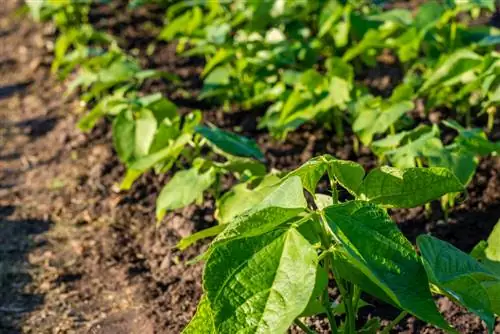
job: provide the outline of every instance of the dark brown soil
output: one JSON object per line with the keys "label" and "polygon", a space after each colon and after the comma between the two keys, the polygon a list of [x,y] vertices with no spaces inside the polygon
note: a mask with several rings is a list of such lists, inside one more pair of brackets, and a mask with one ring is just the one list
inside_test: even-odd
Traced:
{"label": "dark brown soil", "polygon": [[[75,125],[82,112],[76,96],[63,98],[65,83],[54,80],[49,71],[54,30],[48,25],[38,25],[14,14],[19,5],[15,0],[3,0],[0,12],[0,333],[179,333],[192,316],[201,293],[202,264],[185,264],[206,249],[207,243],[200,243],[183,252],[173,248],[179,239],[213,224],[214,202],[208,197],[202,206],[191,206],[168,215],[161,226],[155,226],[154,203],[158,192],[170,176],[144,175],[129,192],[118,193],[116,189],[124,171],[112,150],[109,125],[103,121],[89,135],[78,132]],[[239,111],[224,113],[217,106],[187,98],[169,83],[153,82],[144,87],[146,91],[162,91],[184,109],[201,108],[207,120],[227,129],[241,128],[244,134],[255,137],[265,152],[270,168],[290,169],[321,153],[329,153],[341,158],[359,161],[368,169],[377,163],[365,148],[359,155],[353,152],[352,137],[343,142],[334,139],[334,134],[313,125],[304,126],[283,142],[276,141],[263,131],[256,130],[256,119],[262,115],[261,111]],[[421,208],[393,212],[393,217],[411,241],[420,233],[431,233],[467,251],[487,236],[500,216],[500,159],[487,158],[482,162],[463,202],[450,212],[450,219],[445,222],[437,205],[429,218]],[[137,53],[145,66],[166,69],[182,77],[185,90],[195,96],[201,86],[197,77],[203,64],[176,57],[174,46],[159,43],[152,57],[142,54],[154,35],[144,22],[147,11],[129,16],[118,17],[117,22],[108,22],[110,32],[121,33],[125,47]],[[485,328],[477,318],[444,298],[438,298],[439,308],[460,333],[485,333]],[[437,333],[441,332],[409,316],[394,331],[400,333]],[[380,315],[387,324],[398,312],[387,305],[376,304],[362,312],[363,319]],[[366,80],[383,84],[387,73],[374,71]],[[327,328],[323,319],[310,319],[319,332]],[[498,120],[492,138],[500,139]],[[95,19],[97,23],[107,12],[103,9]],[[153,20],[161,22],[161,15],[155,15]],[[107,10],[117,13],[120,6]],[[125,45],[133,39],[134,45]]]}

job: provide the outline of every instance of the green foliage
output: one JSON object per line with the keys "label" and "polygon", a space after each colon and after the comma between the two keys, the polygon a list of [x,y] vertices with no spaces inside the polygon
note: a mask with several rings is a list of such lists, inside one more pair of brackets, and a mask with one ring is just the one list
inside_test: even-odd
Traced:
{"label": "green foliage", "polygon": [[171,181],[163,188],[157,200],[156,213],[158,220],[162,220],[161,219],[167,210],[173,210],[184,207],[197,200],[201,202],[203,192],[211,186],[215,181],[215,170],[212,168],[204,172],[201,172],[195,168],[181,171],[175,174]]}
{"label": "green foliage", "polygon": [[452,172],[445,168],[434,167],[428,168],[410,168],[401,170],[393,167],[384,166],[373,170],[366,176],[362,186],[362,195],[371,202],[388,207],[410,208],[424,204],[447,193],[454,192],[459,192],[463,190],[463,185]]}
{"label": "green foliage", "polygon": [[[489,332],[492,333],[495,325],[495,314],[500,314],[500,305],[498,297],[500,292],[500,276],[470,256],[447,243],[430,236],[420,236],[417,241],[423,257],[425,267],[431,281],[438,289],[470,310],[478,315],[487,325]],[[496,262],[496,266],[500,265]]]}
{"label": "green foliage", "polygon": [[[323,211],[329,225],[342,247],[338,252],[344,256],[348,266],[353,266],[356,273],[360,272],[375,284],[393,304],[434,325],[446,329],[448,326],[435,307],[428,285],[426,273],[411,244],[398,229],[384,210],[377,206],[355,201],[351,201],[343,204],[330,206]],[[354,282],[360,278],[353,277]],[[406,195],[407,199],[412,195]]]}
{"label": "green foliage", "polygon": [[[493,51],[499,40],[500,29],[469,24],[481,9],[494,10],[493,1],[430,1],[420,6],[415,15],[404,9],[385,10],[378,6],[361,1],[299,1],[289,5],[277,0],[257,2],[253,4],[238,3],[234,5],[221,1],[180,3],[169,8],[166,15],[166,25],[158,38],[169,41],[179,39],[178,51],[187,56],[202,55],[207,59],[203,73],[204,85],[200,98],[239,103],[246,109],[262,105],[269,107],[259,126],[269,129],[274,136],[282,138],[306,122],[316,120],[334,128],[340,139],[343,135],[345,122],[350,123],[364,144],[370,144],[375,135],[380,135],[397,126],[401,117],[413,109],[412,99],[424,97],[429,108],[442,107],[455,107],[466,115],[471,105],[494,114],[493,105],[498,105],[497,52]],[[403,65],[402,69],[406,74],[404,98],[393,96],[387,101],[366,93],[366,87],[355,81],[356,75],[377,64],[377,58],[384,49],[392,51]],[[423,71],[425,80],[421,82],[417,75]]]}
{"label": "green foliage", "polygon": [[213,127],[196,126],[195,131],[206,138],[217,147],[227,153],[235,156],[248,157],[252,157],[259,160],[265,160],[264,156],[257,145],[253,140]]}
{"label": "green foliage", "polygon": [[[492,267],[498,268],[498,227],[487,241],[478,245],[474,251],[477,260],[444,242],[429,236],[420,236],[417,241],[422,254],[418,255],[414,248],[392,221],[384,208],[375,203],[380,202],[396,207],[409,207],[419,205],[450,192],[462,191],[463,187],[454,175],[442,168],[414,168],[403,170],[382,167],[371,172],[365,177],[360,165],[326,156],[313,159],[276,182],[275,177],[250,189],[245,183],[244,196],[251,197],[253,191],[260,201],[249,208],[242,209],[217,229],[211,229],[207,236],[218,234],[208,250],[203,278],[204,293],[196,314],[184,333],[219,333],[244,331],[249,329],[253,332],[284,332],[297,318],[327,313],[332,331],[346,333],[370,329],[373,333],[381,329],[380,321],[372,320],[361,328],[357,328],[355,319],[359,308],[367,304],[360,299],[360,292],[368,293],[400,309],[447,331],[454,331],[439,313],[432,298],[432,293],[447,295],[484,319],[491,330],[495,315],[499,313],[496,303],[500,295],[497,285],[499,277]],[[315,195],[317,183],[324,174],[328,175],[333,187],[340,185],[351,189],[355,198],[342,203],[335,196],[316,195],[317,203],[305,202],[303,190]],[[339,304],[332,303],[327,292],[328,272],[333,275],[342,297]],[[384,200],[370,200],[371,191],[387,195]],[[322,197],[331,197],[328,205],[319,204]],[[383,185],[372,188],[371,184],[379,182]],[[338,325],[339,317],[343,317],[342,326]],[[231,196],[238,196],[239,189]]]}

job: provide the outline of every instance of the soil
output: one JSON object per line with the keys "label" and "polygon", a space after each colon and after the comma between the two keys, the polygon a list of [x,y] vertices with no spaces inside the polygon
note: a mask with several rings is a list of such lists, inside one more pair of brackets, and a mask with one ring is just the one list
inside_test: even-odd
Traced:
{"label": "soil", "polygon": [[[192,316],[201,295],[202,264],[186,264],[207,248],[207,242],[201,242],[182,252],[174,248],[179,239],[213,224],[214,200],[207,197],[202,205],[190,207],[168,214],[161,226],[155,226],[154,203],[158,192],[171,175],[144,174],[129,192],[117,192],[117,184],[125,172],[112,149],[109,123],[103,121],[89,134],[78,132],[76,123],[84,111],[76,96],[64,96],[65,82],[57,81],[50,72],[54,30],[50,25],[37,24],[17,14],[21,5],[15,0],[4,0],[0,11],[0,333],[179,333]],[[175,46],[158,43],[152,56],[144,54],[155,33],[144,16],[161,23],[161,11],[142,10],[133,15],[110,15],[124,8],[114,2],[92,13],[95,24],[123,37],[123,46],[139,57],[144,66],[166,69],[182,77],[184,92],[163,82],[149,82],[144,91],[162,91],[185,111],[200,107],[206,119],[226,129],[237,130],[256,139],[266,153],[269,168],[292,169],[315,155],[329,153],[343,159],[356,160],[369,169],[377,162],[365,147],[355,154],[351,135],[342,143],[331,132],[313,124],[301,127],[283,142],[276,141],[265,132],[256,129],[256,121],[263,111],[233,111],[225,114],[219,107],[194,99],[201,85],[197,77],[202,67],[202,62],[179,58],[175,53]],[[444,239],[467,251],[489,234],[500,216],[500,159],[488,158],[482,161],[463,201],[449,213],[449,220],[445,221],[438,205],[433,205],[432,214],[428,217],[422,208],[393,211],[392,216],[412,242],[420,233],[429,233]],[[443,297],[436,300],[441,311],[460,333],[486,333],[485,328],[478,318]],[[412,317],[407,317],[393,331],[399,333],[439,333],[442,332]],[[365,308],[361,319],[379,316],[387,323],[399,313],[391,307],[370,300],[375,306]],[[376,71],[366,76],[367,83],[386,85],[389,71]],[[308,320],[318,332],[326,332],[325,320],[317,318]],[[500,139],[498,118],[491,138]],[[186,98],[185,90],[193,97]]]}

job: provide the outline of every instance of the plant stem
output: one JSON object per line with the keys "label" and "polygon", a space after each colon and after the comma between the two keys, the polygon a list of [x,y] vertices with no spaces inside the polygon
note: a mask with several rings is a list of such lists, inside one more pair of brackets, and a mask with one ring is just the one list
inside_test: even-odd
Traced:
{"label": "plant stem", "polygon": [[336,182],[332,179],[330,179],[331,189],[332,195],[331,195],[333,203],[333,204],[337,204],[339,203],[338,194],[337,186]]}
{"label": "plant stem", "polygon": [[496,107],[494,106],[487,108],[488,119],[487,124],[487,131],[489,134],[493,130],[495,117],[496,111]]}
{"label": "plant stem", "polygon": [[356,311],[353,307],[353,303],[352,296],[349,291],[346,296],[344,298],[344,302],[346,310],[347,321],[348,329],[347,333],[350,333],[355,334],[356,332],[356,326],[355,321]]}
{"label": "plant stem", "polygon": [[346,321],[344,333],[351,334],[355,334],[355,310],[353,310],[352,297],[349,292],[337,270],[335,268],[333,264],[333,254],[332,256],[332,263],[331,267],[334,274],[335,280],[340,292],[345,306],[346,316]]}
{"label": "plant stem", "polygon": [[[326,311],[327,317],[329,321],[332,334],[337,334],[338,332],[337,324],[333,313],[331,307],[331,303],[330,305],[329,300],[326,301],[324,305]],[[328,295],[327,289],[326,291],[325,289],[326,295]]]}
{"label": "plant stem", "polygon": [[360,300],[361,290],[358,285],[354,285],[353,300],[353,305],[354,309],[356,312],[357,313],[359,301]]}
{"label": "plant stem", "polygon": [[300,320],[298,318],[294,320],[294,323],[306,333],[309,334],[318,334],[313,330],[311,329],[307,326]]}
{"label": "plant stem", "polygon": [[456,37],[457,24],[454,18],[451,24],[450,35],[450,47],[453,48],[454,48]]}
{"label": "plant stem", "polygon": [[389,334],[392,329],[409,313],[406,311],[402,311],[392,322],[387,325],[381,333],[382,334]]}
{"label": "plant stem", "polygon": [[359,145],[359,140],[355,135],[353,138],[353,149],[356,155],[360,154],[359,153],[359,149],[360,143]]}
{"label": "plant stem", "polygon": [[[334,315],[332,311],[331,304],[329,298],[328,289],[328,285],[324,291],[323,290],[322,302],[325,309],[330,326],[332,334],[337,334],[338,332],[336,321]],[[324,261],[324,265],[327,271],[328,272],[330,265],[330,257],[327,256]]]}

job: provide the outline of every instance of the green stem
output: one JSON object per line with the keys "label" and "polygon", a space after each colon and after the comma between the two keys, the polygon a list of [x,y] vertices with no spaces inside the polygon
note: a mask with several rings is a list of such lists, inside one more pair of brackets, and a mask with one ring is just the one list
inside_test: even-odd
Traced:
{"label": "green stem", "polygon": [[334,275],[335,280],[340,292],[345,306],[346,316],[347,321],[346,321],[344,333],[351,334],[355,334],[355,314],[353,311],[352,299],[347,287],[344,285],[344,281],[338,273],[333,264],[334,259],[332,254],[332,261],[331,268]]}
{"label": "green stem", "polygon": [[361,290],[358,285],[354,285],[353,300],[353,306],[355,311],[357,312],[358,308],[359,300],[360,300]]}
{"label": "green stem", "polygon": [[382,334],[389,334],[392,329],[409,313],[405,311],[402,311],[392,322],[387,325],[381,333]]}
{"label": "green stem", "polygon": [[360,154],[359,153],[359,147],[360,145],[359,140],[356,135],[355,137],[354,135],[353,140],[353,149],[356,155]]}
{"label": "green stem", "polygon": [[332,179],[330,179],[331,188],[332,196],[332,200],[333,204],[338,204],[339,202],[337,186],[337,183]]}
{"label": "green stem", "polygon": [[347,334],[348,333],[356,334],[356,327],[355,320],[356,312],[354,308],[353,307],[353,301],[352,296],[349,292],[344,298],[344,303],[346,308],[346,312],[348,328]]}
{"label": "green stem", "polygon": [[389,128],[390,129],[390,133],[391,135],[395,135],[396,134],[396,130],[394,124],[391,124]]}
{"label": "green stem", "polygon": [[466,112],[466,127],[470,128],[472,123],[471,117],[471,113],[469,107]]}
{"label": "green stem", "polygon": [[[326,311],[327,316],[330,326],[332,334],[337,334],[338,332],[337,324],[334,316],[329,298],[328,290],[327,286],[326,288],[323,292],[322,299],[322,303]],[[328,269],[330,266],[330,258],[326,257],[324,261],[324,265],[328,273]]]}
{"label": "green stem", "polygon": [[496,111],[496,107],[493,106],[493,107],[488,108],[487,112],[488,116],[487,125],[487,131],[489,134],[493,130],[495,117]]}
{"label": "green stem", "polygon": [[294,320],[294,323],[306,333],[309,334],[318,334],[313,330],[311,329],[307,326],[300,320],[298,318]]}
{"label": "green stem", "polygon": [[453,20],[451,24],[450,35],[450,39],[451,41],[450,46],[453,50],[455,44],[456,36],[457,24],[455,20]]}

